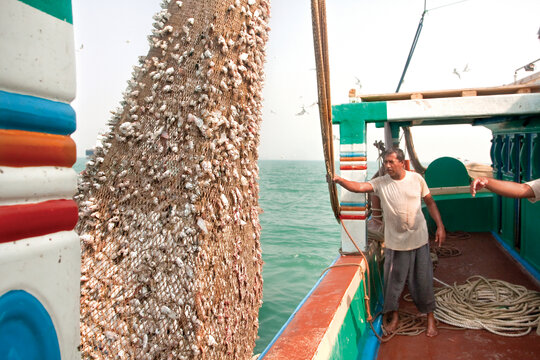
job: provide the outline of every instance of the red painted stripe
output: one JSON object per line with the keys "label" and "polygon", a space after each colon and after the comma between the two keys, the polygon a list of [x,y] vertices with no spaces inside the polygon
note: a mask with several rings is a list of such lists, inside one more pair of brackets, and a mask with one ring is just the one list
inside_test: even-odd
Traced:
{"label": "red painted stripe", "polygon": [[17,130],[6,130],[0,129],[0,165],[15,167],[36,166],[49,166],[72,167],[76,160],[76,146],[74,141],[69,136],[57,135],[33,132]]}
{"label": "red painted stripe", "polygon": [[39,236],[62,231],[72,230],[75,226],[78,220],[78,208],[76,202],[72,200],[52,200],[34,204],[0,206],[0,243],[13,241],[30,237]]}
{"label": "red painted stripe", "polygon": [[340,219],[343,220],[365,220],[366,218],[366,216],[364,215],[340,215]]}
{"label": "red painted stripe", "polygon": [[341,157],[340,160],[341,162],[352,161],[367,161],[367,157]]}
{"label": "red painted stripe", "polygon": [[340,170],[366,170],[367,168],[367,166],[365,165],[341,165],[340,168]]}

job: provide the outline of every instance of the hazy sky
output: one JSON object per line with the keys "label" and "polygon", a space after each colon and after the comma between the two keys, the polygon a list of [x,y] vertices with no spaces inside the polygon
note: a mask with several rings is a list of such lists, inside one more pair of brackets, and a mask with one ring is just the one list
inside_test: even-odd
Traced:
{"label": "hazy sky", "polygon": [[[437,0],[427,1],[427,12],[420,38],[401,91],[412,91],[493,86],[512,83],[515,69],[540,57],[540,42],[537,37],[540,20],[540,1],[536,0]],[[73,137],[77,144],[79,156],[94,145],[99,132],[104,132],[112,110],[117,108],[138,57],[148,52],[147,37],[151,30],[152,17],[159,8],[160,0],[72,0],[77,63],[77,97],[72,105],[77,113],[77,130]],[[267,47],[266,77],[260,153],[260,159],[323,159],[318,113],[315,68],[309,0],[272,0],[271,5],[270,38]],[[394,93],[424,7],[424,0],[330,0],[327,6],[332,104],[347,103],[349,88],[356,88],[360,94]],[[449,127],[419,127],[413,129],[416,150],[423,162],[445,155],[489,163],[490,132],[482,127],[453,126]],[[382,131],[370,127],[368,141],[368,160],[375,160],[376,149],[371,145],[376,139],[382,139]],[[307,113],[298,116],[304,106]],[[529,73],[519,72],[521,78]]]}

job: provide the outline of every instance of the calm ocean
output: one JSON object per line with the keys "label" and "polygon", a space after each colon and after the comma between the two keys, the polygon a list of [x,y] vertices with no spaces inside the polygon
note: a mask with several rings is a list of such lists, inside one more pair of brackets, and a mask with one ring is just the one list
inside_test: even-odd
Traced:
{"label": "calm ocean", "polygon": [[[325,169],[323,161],[305,161],[263,160],[259,162],[260,172],[260,205],[263,210],[260,219],[262,230],[261,240],[263,253],[263,303],[259,315],[259,336],[254,353],[262,352],[320,276],[322,271],[337,257],[340,244],[340,227],[331,210],[329,194],[325,178]],[[78,172],[84,169],[86,158],[79,158],[73,168]],[[375,163],[369,163],[369,174],[374,172]]]}

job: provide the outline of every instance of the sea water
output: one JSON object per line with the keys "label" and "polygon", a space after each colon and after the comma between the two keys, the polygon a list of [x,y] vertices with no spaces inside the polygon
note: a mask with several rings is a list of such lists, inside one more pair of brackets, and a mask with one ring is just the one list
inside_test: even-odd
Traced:
{"label": "sea water", "polygon": [[[260,206],[263,212],[259,215],[262,228],[261,239],[263,255],[263,303],[259,313],[259,332],[254,353],[262,352],[289,317],[296,307],[318,280],[323,270],[339,255],[340,241],[340,226],[334,216],[331,208],[324,161],[310,161],[260,160],[259,164]],[[86,158],[79,158],[73,167],[78,172],[84,170]],[[369,162],[368,167],[368,177],[376,171],[375,163]]]}

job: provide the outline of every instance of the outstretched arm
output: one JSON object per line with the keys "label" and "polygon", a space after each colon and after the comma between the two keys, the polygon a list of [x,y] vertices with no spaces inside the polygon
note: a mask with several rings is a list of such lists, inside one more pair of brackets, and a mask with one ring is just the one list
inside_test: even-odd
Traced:
{"label": "outstretched arm", "polygon": [[431,194],[427,194],[423,199],[425,203],[429,213],[431,217],[435,222],[437,226],[437,229],[435,237],[435,241],[440,247],[445,240],[446,236],[444,225],[437,206]]}
{"label": "outstretched arm", "polygon": [[344,179],[336,175],[335,175],[333,179],[335,183],[340,185],[346,189],[352,192],[361,193],[373,192],[374,190],[371,184],[367,182],[357,182]]}
{"label": "outstretched arm", "polygon": [[516,198],[530,198],[535,196],[532,189],[529,185],[525,184],[517,183],[510,181],[499,180],[491,178],[484,177],[480,177],[475,179],[471,182],[470,189],[472,196],[475,196],[477,190],[485,188],[493,192],[502,196]]}

